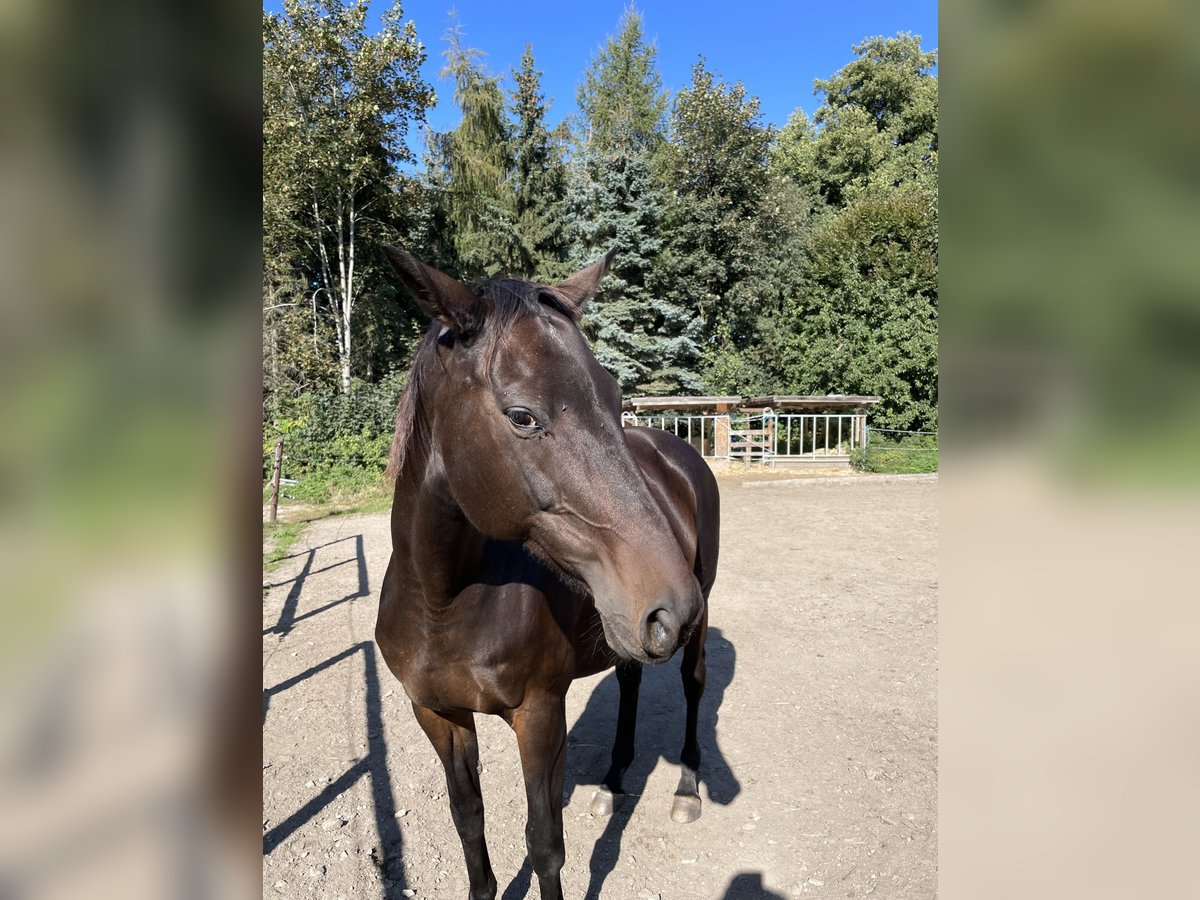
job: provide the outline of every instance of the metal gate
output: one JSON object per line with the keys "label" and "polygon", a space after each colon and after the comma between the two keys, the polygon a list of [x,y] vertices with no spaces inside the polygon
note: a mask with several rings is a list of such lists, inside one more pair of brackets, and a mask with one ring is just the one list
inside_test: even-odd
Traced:
{"label": "metal gate", "polygon": [[668,412],[639,415],[628,411],[622,415],[622,425],[655,427],[672,433],[691,444],[704,458],[770,462],[848,460],[851,452],[866,445],[866,412],[844,413],[778,413],[768,407],[729,413],[705,414]]}
{"label": "metal gate", "polygon": [[749,411],[730,414],[729,435],[729,458],[747,461],[763,461],[775,455],[775,417],[770,409],[759,411]]}

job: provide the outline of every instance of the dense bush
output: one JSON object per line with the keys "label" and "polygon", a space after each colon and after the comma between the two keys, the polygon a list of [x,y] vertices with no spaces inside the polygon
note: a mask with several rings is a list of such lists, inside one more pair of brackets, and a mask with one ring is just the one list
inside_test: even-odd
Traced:
{"label": "dense bush", "polygon": [[867,448],[857,448],[851,451],[851,466],[858,471],[876,473],[928,473],[938,471],[938,454],[937,437],[933,435],[907,435],[897,439],[884,436],[876,432],[872,434]]}
{"label": "dense bush", "polygon": [[301,482],[282,491],[286,497],[311,502],[325,502],[340,494],[359,493],[380,485],[392,439],[395,413],[407,376],[398,372],[374,384],[356,382],[348,396],[333,391],[304,394],[280,405],[264,424],[263,443],[263,478],[269,480],[272,464],[271,451],[276,440],[282,437],[284,441],[283,476]]}

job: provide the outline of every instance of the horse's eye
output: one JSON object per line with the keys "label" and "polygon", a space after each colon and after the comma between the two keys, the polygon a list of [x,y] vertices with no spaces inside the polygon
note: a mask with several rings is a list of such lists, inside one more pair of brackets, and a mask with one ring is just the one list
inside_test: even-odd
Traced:
{"label": "horse's eye", "polygon": [[509,420],[516,428],[527,431],[538,429],[540,426],[536,418],[527,409],[521,408],[513,408],[506,411],[506,415]]}

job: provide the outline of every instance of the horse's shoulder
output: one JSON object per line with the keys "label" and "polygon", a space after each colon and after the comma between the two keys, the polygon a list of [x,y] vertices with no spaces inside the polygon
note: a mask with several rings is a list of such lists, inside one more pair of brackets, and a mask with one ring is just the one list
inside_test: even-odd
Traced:
{"label": "horse's shoulder", "polygon": [[657,428],[638,426],[625,427],[627,441],[639,465],[648,476],[669,481],[683,481],[695,492],[702,492],[710,485],[715,488],[715,480],[711,469],[700,454],[691,444],[671,433]]}

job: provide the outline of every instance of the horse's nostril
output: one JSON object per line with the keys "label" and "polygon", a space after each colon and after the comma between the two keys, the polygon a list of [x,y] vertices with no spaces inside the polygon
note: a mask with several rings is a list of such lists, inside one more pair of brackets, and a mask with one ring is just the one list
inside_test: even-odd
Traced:
{"label": "horse's nostril", "polygon": [[646,620],[643,639],[643,647],[651,657],[661,658],[671,655],[678,645],[679,627],[677,618],[668,609],[660,608],[650,613]]}
{"label": "horse's nostril", "polygon": [[665,646],[669,640],[670,636],[665,627],[661,622],[656,620],[650,626],[648,637],[651,643],[657,646]]}

